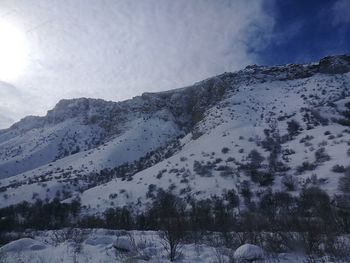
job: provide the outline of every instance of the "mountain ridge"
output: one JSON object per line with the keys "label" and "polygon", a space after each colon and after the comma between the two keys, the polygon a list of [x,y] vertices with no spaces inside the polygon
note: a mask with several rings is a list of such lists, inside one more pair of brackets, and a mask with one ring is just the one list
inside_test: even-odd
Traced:
{"label": "mountain ridge", "polygon": [[[79,198],[88,211],[102,212],[113,203],[121,206],[141,203],[140,207],[147,202],[150,189],[171,188],[180,195],[190,194],[203,198],[231,189],[241,193],[245,180],[255,194],[269,186],[276,190],[284,188],[286,179],[295,180],[296,189],[309,182],[316,171],[327,182],[321,186],[331,193],[337,193],[337,181],[342,174],[332,173],[332,166],[337,164],[346,167],[348,163],[347,144],[350,140],[345,113],[349,99],[350,55],[324,57],[317,63],[268,67],[252,65],[234,73],[225,73],[196,83],[188,87],[156,93],[146,93],[129,100],[117,102],[83,98],[61,101],[43,117],[26,117],[9,128],[0,131],[0,183],[2,206],[14,204],[22,201],[49,200],[56,197],[59,191],[61,201]],[[250,153],[255,150],[260,154],[263,160],[256,171],[257,175],[251,174],[246,168],[250,161]],[[110,197],[115,191],[120,195],[117,201]],[[267,177],[273,167],[274,179]],[[279,146],[277,150],[270,149],[269,144]]]}
{"label": "mountain ridge", "polygon": [[[275,80],[285,80],[309,77],[316,73],[333,74],[338,74],[350,72],[350,55],[343,54],[343,55],[328,56],[321,59],[318,63],[300,64],[292,64],[272,66],[268,66],[248,65],[245,69],[230,73],[225,73],[212,77],[206,79],[189,86],[181,88],[157,92],[146,92],[138,96],[122,101],[117,102],[100,99],[88,98],[84,97],[71,99],[63,99],[58,102],[53,109],[49,110],[45,116],[27,116],[13,125],[17,126],[23,120],[27,120],[27,118],[39,118],[41,119],[47,117],[62,108],[64,108],[75,102],[85,102],[88,100],[93,102],[116,103],[126,103],[134,99],[143,98],[152,95],[157,95],[161,96],[170,93],[182,91],[189,88],[193,88],[200,83],[201,83],[225,76],[236,76],[237,74],[248,73],[248,75],[257,75],[260,73],[266,74],[267,73],[286,73],[284,69],[290,69],[291,76],[283,76]],[[8,129],[1,129],[0,132]],[[292,77],[294,73],[294,78]]]}

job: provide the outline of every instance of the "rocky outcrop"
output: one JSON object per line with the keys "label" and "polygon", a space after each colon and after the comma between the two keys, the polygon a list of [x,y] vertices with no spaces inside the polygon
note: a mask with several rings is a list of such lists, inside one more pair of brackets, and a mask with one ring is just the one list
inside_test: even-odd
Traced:
{"label": "rocky outcrop", "polygon": [[338,56],[329,56],[324,58],[320,60],[319,65],[319,71],[320,73],[329,74],[341,74],[345,73],[350,72],[350,55],[342,55]]}

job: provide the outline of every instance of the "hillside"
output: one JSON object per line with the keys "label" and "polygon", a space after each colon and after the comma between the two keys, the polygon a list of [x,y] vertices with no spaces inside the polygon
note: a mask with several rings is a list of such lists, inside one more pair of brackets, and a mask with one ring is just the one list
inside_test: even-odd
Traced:
{"label": "hillside", "polygon": [[200,199],[229,192],[232,188],[244,198],[248,188],[252,199],[258,199],[260,194],[268,188],[288,191],[295,196],[306,185],[317,185],[332,195],[339,193],[338,183],[350,161],[350,55],[322,58],[318,63],[269,67],[263,66],[249,66],[240,71],[224,74],[198,82],[192,86],[160,93],[147,93],[124,102],[112,102],[85,98],[61,101],[43,117],[26,117],[9,128],[0,131],[0,206],[4,207],[24,201],[51,200],[56,197],[66,203],[80,198],[85,213],[100,213],[111,207],[129,205],[141,209],[150,202],[158,189],[170,190],[185,199],[189,197]]}

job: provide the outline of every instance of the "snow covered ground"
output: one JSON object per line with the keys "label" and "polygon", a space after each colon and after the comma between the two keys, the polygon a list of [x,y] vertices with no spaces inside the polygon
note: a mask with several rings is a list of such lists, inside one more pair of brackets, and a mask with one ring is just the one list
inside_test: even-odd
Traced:
{"label": "snow covered ground", "polygon": [[[99,229],[93,230],[76,230],[74,238],[63,234],[68,231],[50,231],[33,233],[29,233],[33,238],[22,238],[7,244],[0,248],[0,262],[5,263],[16,263],[20,262],[33,263],[80,262],[85,263],[89,262],[93,263],[126,262],[151,262],[149,263],[169,262],[167,249],[166,251],[163,240],[159,236],[157,232],[149,231],[122,231]],[[175,262],[188,263],[196,262],[201,263],[219,263],[240,262],[255,262],[268,263],[272,262],[291,263],[301,263],[308,262],[308,257],[301,254],[277,253],[269,253],[256,245],[245,244],[235,249],[229,249],[224,247],[217,243],[214,238],[210,241],[195,244],[193,243],[186,243],[182,244],[178,251],[179,253]],[[318,260],[312,262],[325,262],[325,258]]]}

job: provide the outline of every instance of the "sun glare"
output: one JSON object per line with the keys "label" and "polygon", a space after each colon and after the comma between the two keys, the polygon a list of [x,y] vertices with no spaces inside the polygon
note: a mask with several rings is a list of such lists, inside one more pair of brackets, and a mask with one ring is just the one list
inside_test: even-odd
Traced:
{"label": "sun glare", "polygon": [[24,34],[17,28],[13,25],[6,22],[0,21],[0,80],[7,81],[16,79],[23,69],[25,65],[27,57],[26,43]]}

